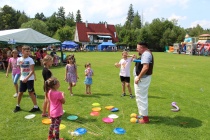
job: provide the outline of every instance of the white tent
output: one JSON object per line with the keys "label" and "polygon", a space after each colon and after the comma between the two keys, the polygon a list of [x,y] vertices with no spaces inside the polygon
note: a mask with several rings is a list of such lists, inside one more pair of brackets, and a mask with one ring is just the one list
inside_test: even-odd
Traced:
{"label": "white tent", "polygon": [[24,45],[22,44],[33,46],[40,46],[54,44],[61,44],[61,42],[57,40],[47,36],[30,28],[26,28],[22,29],[18,29],[4,30],[0,31],[0,43],[9,44]]}

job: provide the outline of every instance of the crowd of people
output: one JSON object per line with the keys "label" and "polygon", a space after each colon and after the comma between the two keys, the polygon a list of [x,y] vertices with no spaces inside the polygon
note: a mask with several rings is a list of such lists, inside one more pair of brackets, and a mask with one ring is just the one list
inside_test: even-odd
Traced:
{"label": "crowd of people", "polygon": [[[122,84],[122,96],[126,96],[125,87],[127,87],[130,95],[130,98],[134,98],[130,85],[130,70],[131,62],[135,59],[139,59],[142,62],[136,62],[134,69],[134,90],[138,109],[139,113],[138,118],[141,118],[140,123],[149,123],[148,110],[148,91],[151,80],[153,70],[154,60],[152,53],[148,48],[147,44],[142,42],[137,44],[137,50],[141,58],[139,58],[135,55],[128,55],[128,51],[123,51],[122,55],[122,59],[117,63],[115,63],[115,67],[120,68],[120,80]],[[49,129],[48,140],[55,139],[59,139],[59,128],[63,112],[62,104],[66,103],[65,102],[65,96],[63,92],[59,91],[60,83],[58,79],[54,77],[51,71],[50,72],[50,67],[54,64],[55,60],[56,51],[54,50],[49,54],[45,53],[45,51],[39,49],[35,54],[36,56],[36,60],[39,60],[41,66],[43,66],[42,75],[44,81],[43,86],[43,90],[45,94],[45,99],[43,103],[42,117],[49,117],[52,122]],[[30,56],[31,54],[29,46],[22,46],[21,49],[21,54],[18,50],[20,49],[11,50],[11,55],[8,61],[8,65],[6,75],[8,78],[9,70],[12,69],[12,79],[15,86],[16,94],[17,99],[17,103],[13,112],[15,113],[21,111],[20,105],[22,97],[24,92],[28,91],[31,98],[33,104],[33,108],[29,112],[41,111],[37,103],[34,86],[34,81],[36,77],[34,69],[35,62]],[[67,63],[65,69],[64,80],[70,84],[68,88],[70,96],[73,96],[73,87],[76,86],[77,80],[79,79],[78,75],[77,70],[76,60],[74,55],[68,55],[67,58]],[[90,63],[86,63],[84,72],[85,78],[84,83],[86,86],[85,90],[85,94],[91,95],[92,76],[95,75]],[[18,81],[20,85],[18,87]]]}

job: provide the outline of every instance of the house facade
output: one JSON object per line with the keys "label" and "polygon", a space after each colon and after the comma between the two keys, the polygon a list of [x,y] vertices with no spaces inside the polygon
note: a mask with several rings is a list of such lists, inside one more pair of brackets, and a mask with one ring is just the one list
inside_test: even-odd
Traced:
{"label": "house facade", "polygon": [[114,43],[118,42],[118,39],[115,27],[114,25],[106,24],[108,23],[103,24],[99,24],[84,22],[86,23],[76,23],[76,27],[74,39],[75,42],[81,42],[83,46],[83,47],[90,46],[97,46],[97,45],[102,43],[103,42],[110,42]]}

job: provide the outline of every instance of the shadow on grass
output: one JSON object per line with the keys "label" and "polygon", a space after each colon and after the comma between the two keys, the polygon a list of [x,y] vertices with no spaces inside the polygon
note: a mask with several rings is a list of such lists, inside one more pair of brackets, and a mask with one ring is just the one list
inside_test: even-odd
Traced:
{"label": "shadow on grass", "polygon": [[149,95],[149,98],[153,98],[160,99],[165,99],[167,98],[157,96],[153,96]]}
{"label": "shadow on grass", "polygon": [[92,93],[91,95],[87,94],[74,94],[74,96],[86,97],[90,98],[88,97],[97,98],[101,98],[101,96],[113,96],[113,94],[109,94],[97,93]]}
{"label": "shadow on grass", "polygon": [[202,126],[202,121],[199,120],[191,117],[187,117],[179,116],[171,117],[155,116],[150,116],[150,124],[160,124],[171,125],[184,128],[194,128]]}

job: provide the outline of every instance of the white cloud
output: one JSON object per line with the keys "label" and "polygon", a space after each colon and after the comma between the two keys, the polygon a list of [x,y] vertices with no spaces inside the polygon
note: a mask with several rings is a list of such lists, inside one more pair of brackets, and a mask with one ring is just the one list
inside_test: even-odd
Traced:
{"label": "white cloud", "polygon": [[204,20],[199,20],[192,22],[190,27],[195,27],[199,24],[202,28],[206,29],[210,29],[210,21]]}

